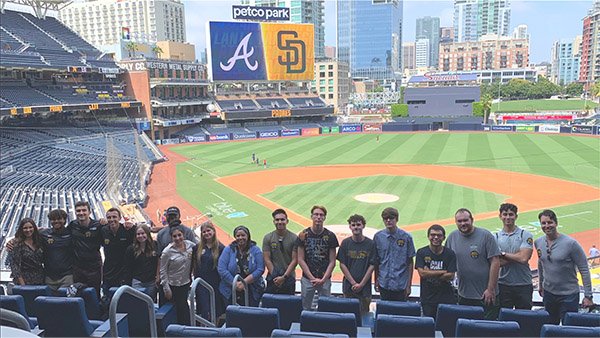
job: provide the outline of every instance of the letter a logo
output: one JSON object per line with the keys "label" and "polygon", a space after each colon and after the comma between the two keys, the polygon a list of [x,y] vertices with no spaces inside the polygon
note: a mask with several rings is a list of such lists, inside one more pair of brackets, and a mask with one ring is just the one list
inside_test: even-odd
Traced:
{"label": "letter a logo", "polygon": [[[254,64],[251,64],[249,58],[253,55],[254,51],[254,46],[248,52],[248,45],[252,32],[250,32],[241,40],[236,49],[233,56],[229,58],[226,65],[220,62],[220,68],[224,71],[228,72],[233,68],[238,60],[244,60],[245,64],[249,70],[254,71],[258,68],[258,61],[254,59]],[[241,53],[243,49],[243,54]]]}

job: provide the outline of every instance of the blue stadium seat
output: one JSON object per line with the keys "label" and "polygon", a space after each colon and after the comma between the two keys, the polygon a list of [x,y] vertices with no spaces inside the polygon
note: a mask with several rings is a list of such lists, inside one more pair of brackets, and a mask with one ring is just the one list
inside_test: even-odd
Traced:
{"label": "blue stadium seat", "polygon": [[520,331],[519,323],[512,321],[501,321],[479,320],[459,318],[456,324],[456,329],[455,336],[458,337],[519,337]]}
{"label": "blue stadium seat", "polygon": [[356,326],[362,326],[362,319],[360,306],[360,302],[358,299],[354,298],[328,297],[319,297],[318,301],[317,310],[321,312],[348,313],[354,313],[356,320]]}
{"label": "blue stadium seat", "polygon": [[166,332],[166,337],[242,337],[242,333],[239,328],[231,327],[224,328],[224,327],[215,328],[201,327],[189,326],[185,326],[176,324],[172,324],[167,327]]}
{"label": "blue stadium seat", "polygon": [[38,317],[36,311],[36,307],[34,301],[39,296],[51,296],[51,290],[49,286],[45,285],[24,285],[22,286],[14,286],[12,289],[12,293],[15,295],[19,295],[23,296],[26,311],[29,317]]}
{"label": "blue stadium seat", "polygon": [[348,334],[334,334],[328,333],[312,332],[308,332],[288,330],[274,329],[271,334],[271,338],[278,337],[304,338],[349,338]]}
{"label": "blue stadium seat", "polygon": [[595,327],[600,327],[600,313],[583,313],[567,312],[563,320],[563,325],[572,326]]}
{"label": "blue stadium seat", "polygon": [[435,337],[435,324],[433,318],[429,317],[401,316],[395,315],[381,314],[377,316],[375,330],[375,337]]}
{"label": "blue stadium seat", "polygon": [[280,329],[279,311],[277,309],[269,308],[249,307],[245,306],[229,305],[226,309],[226,327],[235,327],[240,328],[243,336],[246,337],[264,337],[269,336],[274,329]]}
{"label": "blue stadium seat", "polygon": [[301,314],[300,323],[300,331],[309,332],[317,332],[342,334],[346,334],[351,337],[357,337],[357,332],[356,319],[354,314],[350,313],[313,312],[304,310]]}
{"label": "blue stadium seat", "polygon": [[499,319],[501,321],[514,321],[520,324],[520,336],[525,337],[533,337],[538,336],[543,325],[550,323],[550,316],[548,312],[544,310],[531,310],[511,309],[503,308],[500,310]]}
{"label": "blue stadium seat", "polygon": [[262,298],[261,303],[261,307],[266,308],[275,308],[279,310],[280,324],[281,328],[285,329],[289,329],[292,323],[298,321],[302,312],[302,299],[300,296],[290,295],[273,294],[265,293]]}
{"label": "blue stadium seat", "polygon": [[379,300],[376,305],[376,318],[381,314],[397,315],[404,316],[421,316],[421,308],[418,303],[397,301],[391,301]]}
{"label": "blue stadium seat", "polygon": [[20,295],[0,295],[0,306],[1,308],[16,312],[20,314],[27,319],[31,329],[35,328],[37,325],[37,318],[33,317],[29,317],[25,309],[25,303],[23,297]]}
{"label": "blue stadium seat", "polygon": [[545,324],[542,328],[540,334],[540,338],[551,337],[600,337],[600,328],[596,327],[569,326],[565,326],[549,324]]}
{"label": "blue stadium seat", "polygon": [[437,310],[436,321],[436,330],[441,331],[444,337],[453,337],[455,334],[457,321],[459,318],[472,319],[484,319],[484,311],[482,307],[476,306],[471,306],[448,304],[440,304]]}
{"label": "blue stadium seat", "polygon": [[[104,322],[99,321],[89,320],[85,312],[84,303],[83,299],[78,297],[56,297],[40,296],[35,299],[35,303],[38,313],[38,321],[40,329],[44,329],[44,337],[76,337],[103,336],[103,333],[110,332],[108,321]],[[126,325],[127,321],[124,317],[120,322],[125,326],[120,326],[119,335],[126,334]]]}
{"label": "blue stadium seat", "polygon": [[[86,313],[89,319],[96,320],[101,320],[102,312],[99,300],[95,289],[91,287],[86,287],[81,292],[81,297],[84,301]],[[67,296],[67,288],[58,288],[57,295],[65,297]]]}

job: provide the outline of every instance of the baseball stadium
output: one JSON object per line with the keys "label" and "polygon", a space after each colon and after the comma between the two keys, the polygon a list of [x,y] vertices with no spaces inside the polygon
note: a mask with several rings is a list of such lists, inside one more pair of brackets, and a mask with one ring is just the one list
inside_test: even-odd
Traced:
{"label": "baseball stadium", "polygon": [[[355,94],[348,107],[337,107],[316,91],[315,74],[331,70],[314,59],[313,25],[251,20],[207,23],[207,63],[161,58],[146,53],[117,60],[95,47],[46,11],[57,11],[64,1],[33,2],[34,13],[3,9],[0,18],[1,49],[0,80],[0,270],[3,337],[70,336],[202,336],[195,326],[209,327],[222,336],[269,336],[274,328],[290,337],[309,329],[300,322],[308,311],[283,314],[299,300],[276,304],[277,326],[266,315],[227,309],[226,324],[221,328],[214,312],[217,290],[200,278],[192,279],[184,297],[192,327],[174,326],[182,314],[170,302],[158,302],[146,294],[148,287],[134,288],[123,283],[100,292],[89,284],[73,281],[55,290],[46,285],[21,283],[24,276],[15,277],[15,252],[24,223],[52,231],[52,214],[58,209],[66,211],[66,222],[80,222],[79,201],[88,202],[89,219],[110,223],[109,213],[118,211],[117,226],[133,225],[134,244],[143,225],[157,242],[162,231],[169,229],[168,211],[176,207],[179,220],[201,238],[204,224],[213,224],[218,240],[226,246],[235,241],[240,225],[248,229],[247,237],[260,245],[265,235],[274,231],[274,209],[287,211],[287,229],[296,234],[312,226],[312,206],[326,206],[325,228],[333,232],[339,241],[352,236],[348,218],[357,213],[366,219],[364,235],[370,238],[385,227],[381,211],[390,207],[399,210],[398,227],[411,235],[416,249],[428,246],[428,227],[439,223],[448,234],[457,229],[456,210],[470,209],[475,226],[495,234],[503,229],[498,207],[505,202],[518,206],[516,225],[532,234],[534,240],[546,236],[538,214],[549,208],[558,215],[558,231],[576,240],[586,253],[594,295],[600,294],[600,259],[587,254],[600,245],[600,112],[594,102],[579,109],[552,105],[552,100],[536,101],[543,109],[492,109],[482,116],[473,113],[482,93],[475,74],[447,74],[416,76],[410,80],[401,99],[399,93]],[[353,313],[349,322],[317,323],[314,337],[343,332],[350,336],[395,336],[404,327],[376,328],[377,315],[370,311],[370,319]],[[459,318],[483,319],[483,312],[463,317],[457,307],[456,314],[425,323],[428,331],[418,331],[423,323],[409,327],[407,335],[458,335]],[[534,279],[533,307],[544,307],[538,292],[538,252],[528,262]],[[419,274],[412,274],[410,302],[421,317]],[[343,270],[336,265],[331,276],[333,296],[342,296]],[[212,304],[209,320],[200,314],[199,292],[204,286]],[[543,322],[530,331],[509,332],[510,324],[495,329],[499,335],[539,333]],[[110,240],[105,238],[100,242],[105,268]],[[408,114],[394,117],[391,105],[405,106]],[[375,310],[380,301],[380,292],[374,292],[370,310]],[[302,270],[297,266],[296,294],[300,290]],[[349,312],[344,303],[330,312]],[[94,236],[89,230],[81,235],[87,238]],[[581,292],[584,283],[578,273]]]}

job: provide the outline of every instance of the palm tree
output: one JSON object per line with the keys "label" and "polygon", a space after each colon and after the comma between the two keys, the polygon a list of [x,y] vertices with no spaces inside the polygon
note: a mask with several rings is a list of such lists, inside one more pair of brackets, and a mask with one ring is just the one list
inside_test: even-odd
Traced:
{"label": "palm tree", "polygon": [[481,100],[484,116],[484,123],[487,123],[488,118],[491,110],[492,104],[492,98],[490,94],[484,94],[483,96],[482,94]]}
{"label": "palm tree", "polygon": [[155,44],[152,48],[152,52],[159,58],[160,58],[160,56],[163,52],[162,48],[159,46]]}
{"label": "palm tree", "polygon": [[129,53],[129,57],[131,58],[131,57],[135,58],[135,52],[139,50],[138,46],[135,42],[131,41],[127,43],[125,47],[127,49]]}

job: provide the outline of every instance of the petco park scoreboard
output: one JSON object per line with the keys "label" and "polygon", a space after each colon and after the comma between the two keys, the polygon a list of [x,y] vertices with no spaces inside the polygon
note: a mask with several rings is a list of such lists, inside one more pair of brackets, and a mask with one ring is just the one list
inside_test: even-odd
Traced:
{"label": "petco park scoreboard", "polygon": [[312,80],[314,76],[314,28],[312,24],[273,23],[268,22],[207,22],[209,77],[212,81],[305,81]]}

